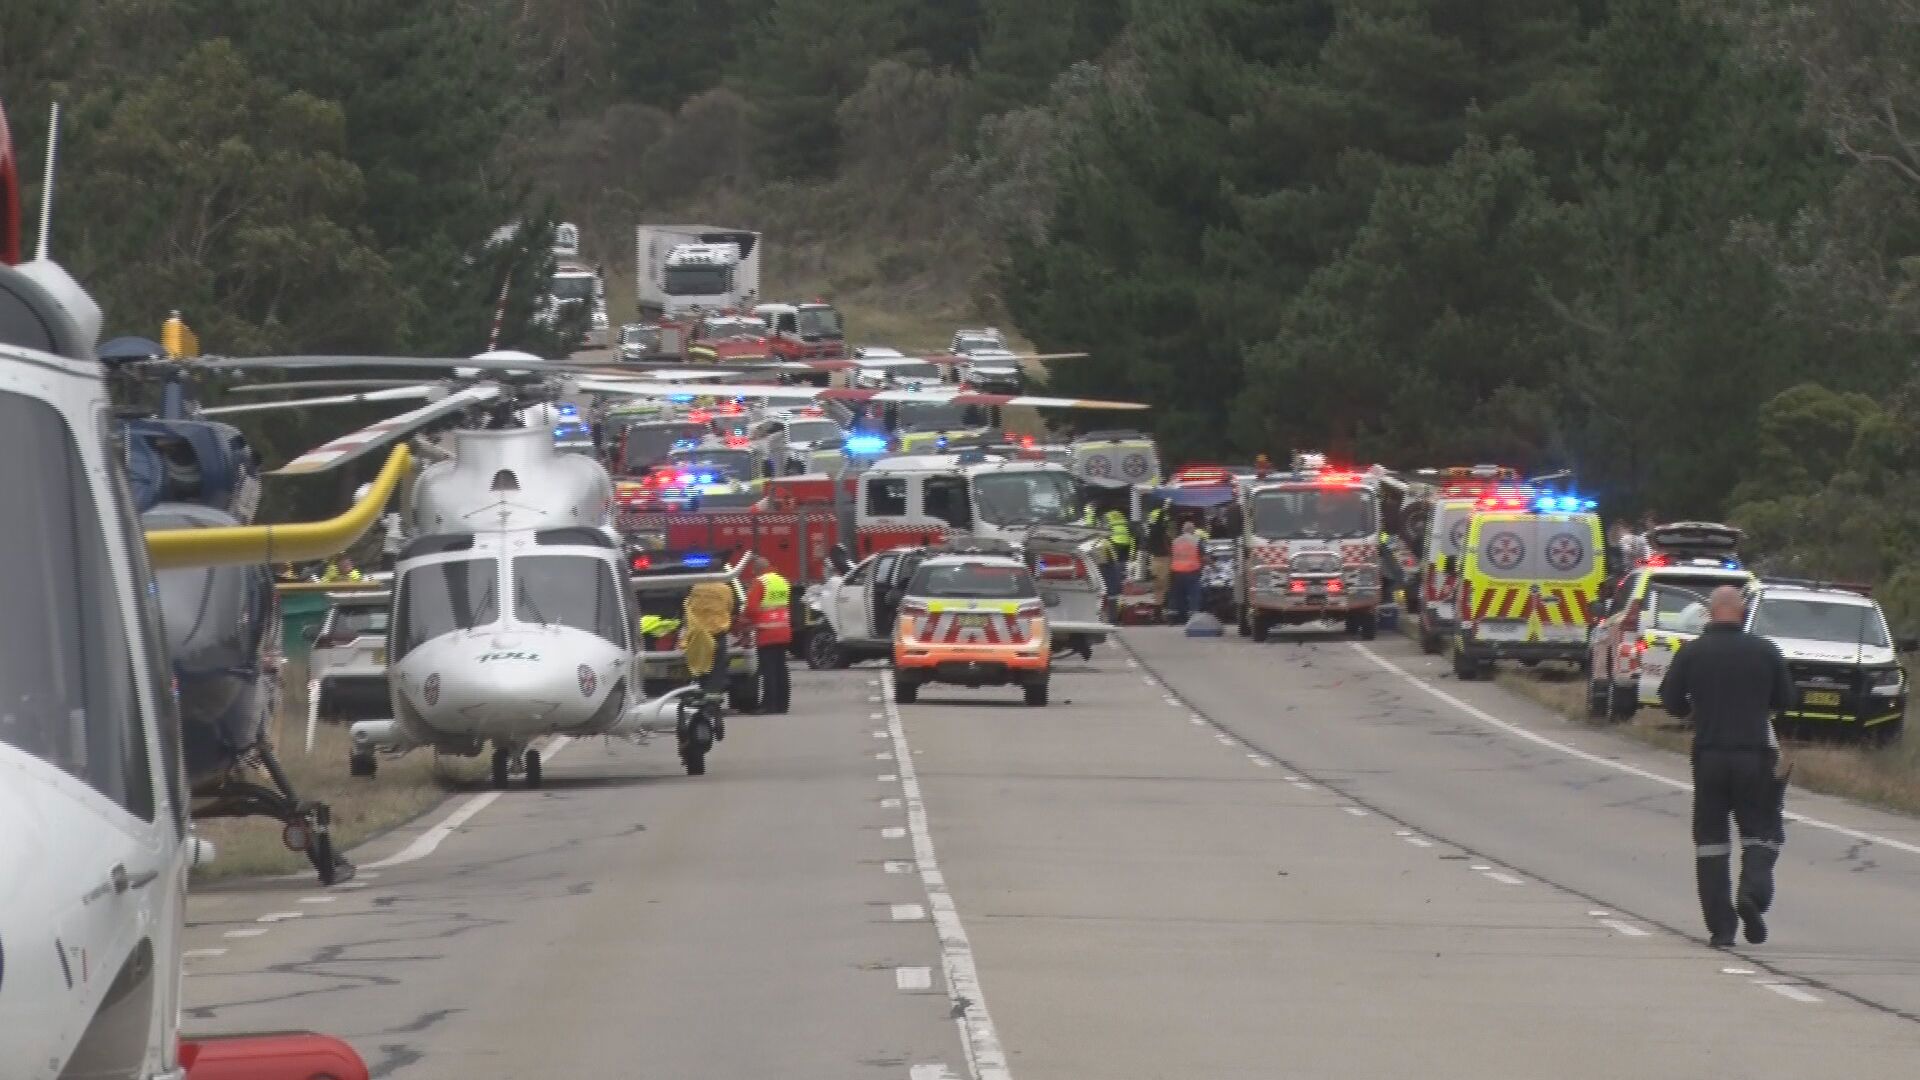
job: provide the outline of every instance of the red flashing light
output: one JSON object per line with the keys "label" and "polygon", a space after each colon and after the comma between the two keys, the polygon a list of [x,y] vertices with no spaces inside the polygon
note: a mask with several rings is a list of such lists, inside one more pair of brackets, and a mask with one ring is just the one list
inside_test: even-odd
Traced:
{"label": "red flashing light", "polygon": [[643,571],[649,569],[651,565],[650,555],[642,553],[634,555],[631,563],[633,571]]}
{"label": "red flashing light", "polygon": [[1672,559],[1664,553],[1651,553],[1641,560],[1641,565],[1652,567],[1664,567],[1672,565]]}
{"label": "red flashing light", "polygon": [[750,440],[747,436],[740,434],[736,434],[726,437],[726,444],[731,448],[744,448],[750,445]]}
{"label": "red flashing light", "polygon": [[697,408],[689,412],[689,421],[696,423],[709,423],[712,418],[712,414],[709,410],[702,408]]}
{"label": "red flashing light", "polygon": [[1504,495],[1500,496],[1483,496],[1475,502],[1475,509],[1481,511],[1516,510],[1523,510],[1528,507],[1529,501],[1526,497],[1515,495]]}

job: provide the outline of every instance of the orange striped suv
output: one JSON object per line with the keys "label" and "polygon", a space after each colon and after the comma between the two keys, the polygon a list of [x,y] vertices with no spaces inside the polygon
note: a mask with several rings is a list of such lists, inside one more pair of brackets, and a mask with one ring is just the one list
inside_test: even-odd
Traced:
{"label": "orange striped suv", "polygon": [[915,570],[898,607],[893,646],[895,700],[911,704],[925,683],[941,683],[971,687],[1020,685],[1028,706],[1047,705],[1051,654],[1050,630],[1043,603],[1030,570],[1022,562],[1002,557],[968,555],[930,557]]}
{"label": "orange striped suv", "polygon": [[1601,526],[1598,514],[1538,509],[1477,511],[1471,519],[1458,563],[1458,632],[1452,636],[1452,667],[1457,678],[1468,680],[1489,676],[1497,659],[1516,659],[1528,662],[1560,660],[1584,664],[1588,650],[1588,630],[1599,607],[1599,593],[1605,570]]}

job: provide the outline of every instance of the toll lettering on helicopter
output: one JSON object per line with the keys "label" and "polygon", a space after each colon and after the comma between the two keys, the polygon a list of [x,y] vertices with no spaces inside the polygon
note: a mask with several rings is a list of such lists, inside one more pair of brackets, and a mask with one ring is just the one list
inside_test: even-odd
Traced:
{"label": "toll lettering on helicopter", "polygon": [[485,653],[478,657],[478,662],[482,663],[499,660],[513,660],[536,661],[540,659],[539,654],[513,651]]}

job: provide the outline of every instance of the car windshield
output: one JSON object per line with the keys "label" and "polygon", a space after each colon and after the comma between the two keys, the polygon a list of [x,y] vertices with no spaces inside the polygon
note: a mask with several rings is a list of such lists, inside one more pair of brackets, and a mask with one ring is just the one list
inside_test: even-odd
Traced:
{"label": "car windshield", "polygon": [[623,437],[622,462],[624,468],[629,474],[641,472],[669,458],[679,443],[688,446],[696,445],[709,433],[706,425],[688,421],[637,425],[628,428]]}
{"label": "car windshield", "polygon": [[587,555],[551,554],[513,558],[514,619],[522,623],[565,626],[592,633],[616,645],[626,645],[620,590],[608,560]]}
{"label": "car windshield", "polygon": [[563,300],[581,300],[593,298],[595,280],[589,275],[560,275],[553,279],[551,289],[552,295]]}
{"label": "car windshield", "polygon": [[1884,648],[1891,644],[1886,625],[1878,608],[1872,605],[1797,598],[1761,598],[1751,621],[1750,632],[1772,638],[1796,639]]}
{"label": "car windshield", "polygon": [[668,296],[707,296],[725,293],[730,288],[731,272],[727,267],[679,267],[665,269],[663,276],[662,291]]}
{"label": "car windshield", "polygon": [[330,626],[329,636],[342,641],[369,634],[382,635],[387,633],[389,614],[387,606],[356,605],[351,607],[336,608]]}
{"label": "car windshield", "polygon": [[881,373],[893,380],[938,380],[941,374],[939,366],[929,363],[892,363],[881,367]]}
{"label": "car windshield", "polygon": [[1078,487],[1072,476],[1064,472],[1048,470],[1027,472],[1000,471],[978,474],[973,480],[976,509],[981,521],[1000,526],[1047,524],[1069,524],[1080,516]]}
{"label": "car windshield", "polygon": [[982,425],[983,417],[980,407],[938,402],[909,402],[898,405],[897,417],[899,430],[911,432],[957,430]]}
{"label": "car windshield", "polygon": [[822,308],[801,309],[796,315],[796,329],[803,338],[813,339],[822,338],[843,338],[842,323],[838,312],[832,309]]}
{"label": "car windshield", "polygon": [[399,578],[395,657],[403,656],[428,641],[455,631],[489,626],[500,620],[497,560],[490,558],[474,558],[414,566]]}
{"label": "car windshield", "polygon": [[1003,344],[997,339],[992,337],[979,335],[962,335],[956,341],[953,351],[961,353],[1000,348]]}
{"label": "car windshield", "polygon": [[789,443],[810,443],[826,441],[839,438],[843,435],[843,429],[832,421],[823,419],[791,422],[787,427],[786,436]]}
{"label": "car windshield", "polygon": [[1313,537],[1324,538],[1369,536],[1373,531],[1373,495],[1361,489],[1304,488],[1295,490],[1278,490],[1258,493],[1249,500],[1253,534],[1263,537]]}
{"label": "car windshield", "polygon": [[752,474],[753,455],[746,451],[729,451],[707,449],[694,452],[677,452],[670,456],[669,464],[682,472],[698,475],[713,474],[716,480],[735,480],[747,478]]}
{"label": "car windshield", "polygon": [[928,563],[917,569],[906,591],[909,596],[928,598],[1030,599],[1039,596],[1032,574],[1024,567],[982,563]]}

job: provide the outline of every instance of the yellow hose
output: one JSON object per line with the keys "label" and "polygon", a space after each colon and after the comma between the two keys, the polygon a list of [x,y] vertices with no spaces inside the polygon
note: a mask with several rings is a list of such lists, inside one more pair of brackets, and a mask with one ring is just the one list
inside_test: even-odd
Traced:
{"label": "yellow hose", "polygon": [[157,569],[223,565],[299,562],[330,558],[347,550],[371,529],[412,461],[408,447],[396,446],[367,495],[339,516],[321,521],[192,529],[155,530],[145,533],[152,564]]}

